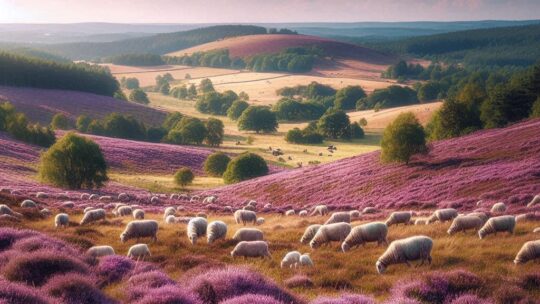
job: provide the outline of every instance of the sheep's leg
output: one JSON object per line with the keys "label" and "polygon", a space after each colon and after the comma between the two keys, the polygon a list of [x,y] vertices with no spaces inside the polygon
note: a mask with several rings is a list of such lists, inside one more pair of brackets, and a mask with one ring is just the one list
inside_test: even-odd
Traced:
{"label": "sheep's leg", "polygon": [[427,260],[429,265],[431,265],[432,261],[432,257],[430,256],[428,256]]}

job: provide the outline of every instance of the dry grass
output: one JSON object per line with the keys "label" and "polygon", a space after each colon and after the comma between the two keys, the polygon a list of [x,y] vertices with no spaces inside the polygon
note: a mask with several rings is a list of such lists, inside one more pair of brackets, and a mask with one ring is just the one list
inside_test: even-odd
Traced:
{"label": "dry grass", "polygon": [[165,193],[184,191],[190,191],[206,189],[218,187],[223,185],[223,179],[221,178],[202,176],[196,176],[192,184],[184,188],[178,187],[174,182],[172,175],[157,175],[147,174],[125,173],[109,173],[108,175],[111,181],[117,182],[121,184],[146,189],[152,192]]}

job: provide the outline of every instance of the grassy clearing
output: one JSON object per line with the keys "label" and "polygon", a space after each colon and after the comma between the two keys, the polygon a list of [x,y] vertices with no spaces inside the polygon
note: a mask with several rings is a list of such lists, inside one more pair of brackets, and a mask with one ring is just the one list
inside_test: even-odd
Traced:
{"label": "grassy clearing", "polygon": [[108,174],[111,181],[117,182],[121,184],[132,186],[149,190],[150,192],[161,193],[181,192],[199,190],[213,188],[220,186],[224,184],[222,178],[203,176],[196,176],[192,184],[184,188],[181,188],[174,183],[173,179],[173,175],[163,175],[141,174],[137,174],[113,172]]}

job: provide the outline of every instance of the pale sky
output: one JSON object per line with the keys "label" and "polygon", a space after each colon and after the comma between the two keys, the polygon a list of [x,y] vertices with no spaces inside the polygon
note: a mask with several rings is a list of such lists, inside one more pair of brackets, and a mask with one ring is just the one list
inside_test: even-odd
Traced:
{"label": "pale sky", "polygon": [[367,21],[435,21],[484,20],[488,19],[507,20],[540,19],[540,0],[209,0],[203,1],[195,0],[29,0],[0,0],[0,23],[62,23],[85,22],[146,23],[234,23],[277,22],[344,22]]}

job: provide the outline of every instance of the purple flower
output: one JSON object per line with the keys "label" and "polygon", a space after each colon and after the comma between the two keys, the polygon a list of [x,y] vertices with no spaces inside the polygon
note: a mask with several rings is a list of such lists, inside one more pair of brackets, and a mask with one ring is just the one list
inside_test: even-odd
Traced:
{"label": "purple flower", "polygon": [[71,273],[63,275],[59,275],[52,278],[41,289],[51,296],[59,299],[62,303],[79,304],[93,304],[91,303],[99,304],[103,303],[104,304],[114,303],[116,302],[110,299],[100,290],[96,287],[94,282],[87,277],[89,276],[83,276],[79,274]]}
{"label": "purple flower", "polygon": [[135,265],[134,261],[126,257],[117,255],[112,255],[110,256],[106,256],[101,258],[99,263],[96,269],[96,273],[103,285],[109,284],[120,281],[125,276],[133,269]]}
{"label": "purple flower", "polygon": [[372,298],[364,295],[356,294],[343,294],[336,298],[326,297],[322,296],[315,299],[309,304],[375,304],[375,300]]}
{"label": "purple flower", "polygon": [[43,294],[38,290],[30,287],[26,285],[17,283],[9,282],[1,278],[0,279],[0,302],[5,303],[24,303],[47,304],[54,302],[47,296]]}

